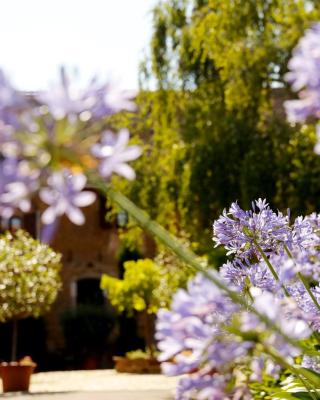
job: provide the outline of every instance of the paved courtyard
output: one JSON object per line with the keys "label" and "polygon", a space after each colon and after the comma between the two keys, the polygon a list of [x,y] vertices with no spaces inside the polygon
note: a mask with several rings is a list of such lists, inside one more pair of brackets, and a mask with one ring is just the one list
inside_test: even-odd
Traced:
{"label": "paved courtyard", "polygon": [[76,371],[58,372],[40,373],[32,375],[32,381],[29,394],[20,393],[10,393],[0,395],[0,398],[11,400],[33,400],[37,399],[42,400],[172,400],[176,384],[176,378],[170,378],[158,375],[119,374],[112,370],[98,370],[94,371]]}

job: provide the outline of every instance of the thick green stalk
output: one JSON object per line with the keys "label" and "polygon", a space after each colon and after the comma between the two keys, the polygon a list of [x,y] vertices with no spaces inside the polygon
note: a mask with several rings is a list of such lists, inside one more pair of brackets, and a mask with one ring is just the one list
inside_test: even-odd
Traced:
{"label": "thick green stalk", "polygon": [[[259,244],[258,244],[255,239],[254,242],[257,248],[267,265],[270,271],[276,280],[276,281],[280,281],[277,273],[273,267],[270,261]],[[307,281],[303,275],[299,272],[297,275],[298,277],[301,281],[309,295],[311,299],[317,308],[320,310],[320,306],[311,290],[309,285]],[[294,259],[290,251],[286,245],[284,245],[284,248],[288,256],[293,260],[295,260]],[[284,285],[281,285],[287,297],[291,297]],[[318,339],[318,333],[314,332],[315,337]]]}
{"label": "thick green stalk", "polygon": [[[201,273],[210,280],[220,289],[235,303],[240,305],[254,314],[270,329],[278,334],[289,343],[301,349],[307,354],[315,355],[306,348],[290,338],[271,320],[265,315],[259,312],[240,295],[236,292],[230,289],[218,276],[213,270],[209,272],[199,261],[197,257],[194,253],[184,246],[172,235],[161,226],[150,218],[147,213],[140,209],[126,197],[113,189],[103,181],[91,177],[90,181],[96,188],[100,190],[137,221],[140,226],[145,229],[153,235],[170,249],[182,260],[194,270]],[[291,370],[294,375],[301,379],[301,376],[308,382],[309,386],[314,387],[314,382],[310,381],[310,377],[301,370],[294,367],[286,363],[286,367]],[[262,255],[267,263],[270,263],[262,250]],[[316,397],[312,396],[315,400],[320,397],[317,392]],[[275,355],[271,356],[276,360]],[[271,265],[271,267],[276,275],[276,273]]]}
{"label": "thick green stalk", "polygon": [[137,221],[140,226],[148,231],[175,253],[178,257],[191,267],[195,271],[201,273],[210,280],[220,289],[235,303],[240,305],[245,309],[255,314],[269,328],[283,337],[286,341],[294,346],[302,349],[307,353],[314,355],[314,353],[310,351],[283,333],[279,327],[265,315],[259,312],[239,294],[228,287],[212,269],[209,271],[199,262],[198,258],[194,253],[184,246],[172,235],[161,226],[150,218],[147,213],[140,209],[124,195],[114,190],[103,181],[94,176],[89,176],[91,185],[99,190],[111,199]]}
{"label": "thick green stalk", "polygon": [[317,300],[311,290],[308,282],[304,276],[299,272],[297,274],[304,286],[313,302],[317,308],[319,310],[320,310],[320,306]]}
{"label": "thick green stalk", "polygon": [[[303,369],[295,367],[291,365],[280,355],[273,349],[267,346],[263,346],[264,352],[272,357],[278,364],[287,369],[299,379],[310,395],[314,400],[320,399],[320,396],[318,392],[317,386],[318,382],[316,381],[311,381],[309,375],[305,373]],[[313,390],[313,392],[310,391]]]}
{"label": "thick green stalk", "polygon": [[[310,297],[313,302],[317,308],[319,310],[320,310],[320,306],[317,300],[311,290],[308,282],[301,272],[298,272],[297,275],[300,280],[304,286]],[[290,251],[286,245],[284,247],[287,254],[293,261],[294,259]]]}

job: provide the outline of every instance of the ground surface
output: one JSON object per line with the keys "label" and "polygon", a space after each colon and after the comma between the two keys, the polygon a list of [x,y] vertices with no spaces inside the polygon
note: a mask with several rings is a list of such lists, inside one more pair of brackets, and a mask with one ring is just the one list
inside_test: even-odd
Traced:
{"label": "ground surface", "polygon": [[12,400],[119,400],[172,400],[176,384],[176,379],[165,377],[161,375],[153,375],[119,374],[112,370],[98,370],[94,371],[76,371],[60,372],[40,373],[32,375],[32,381],[29,394],[20,393],[10,393],[0,395],[1,398]]}

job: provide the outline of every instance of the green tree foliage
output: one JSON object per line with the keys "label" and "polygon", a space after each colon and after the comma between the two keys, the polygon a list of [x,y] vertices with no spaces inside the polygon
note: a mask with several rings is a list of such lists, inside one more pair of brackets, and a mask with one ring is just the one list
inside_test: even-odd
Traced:
{"label": "green tree foliage", "polygon": [[124,263],[124,279],[119,279],[106,275],[102,275],[101,288],[106,291],[109,301],[116,309],[119,313],[126,312],[130,317],[136,313],[140,313],[144,320],[144,337],[147,348],[151,357],[154,355],[154,316],[160,307],[167,307],[171,301],[172,295],[186,280],[185,275],[180,274],[181,282],[176,275],[173,280],[173,275],[165,270],[161,264],[161,267],[148,258],[135,261],[128,261]]}
{"label": "green tree foliage", "polygon": [[61,267],[60,260],[61,256],[53,251],[50,247],[34,239],[29,234],[19,230],[16,234],[6,233],[0,236],[0,321],[6,321],[12,319],[18,319],[32,316],[38,317],[48,310],[54,301],[61,286],[60,271]]}
{"label": "green tree foliage", "polygon": [[[118,116],[114,123],[128,126],[136,141],[144,142],[144,154],[135,164],[138,179],[132,184],[115,180],[115,184],[159,222],[175,234],[187,235],[191,243],[200,242],[199,252],[212,248],[210,240],[212,220],[233,201],[237,200],[246,208],[253,198],[266,197],[276,208],[285,209],[290,206],[294,214],[311,212],[317,208],[320,196],[320,158],[313,153],[315,135],[313,131],[290,126],[286,123],[282,104],[285,99],[291,97],[283,78],[292,49],[311,22],[320,19],[320,3],[315,0],[169,0],[160,2],[154,10],[152,36],[149,55],[142,66],[141,80],[142,90],[137,98],[138,112],[133,118],[125,115]],[[132,224],[127,232],[136,233]]]}
{"label": "green tree foliage", "polygon": [[150,259],[143,259],[135,261],[128,261],[124,263],[124,279],[115,278],[108,275],[102,275],[101,288],[107,292],[108,298],[113,306],[120,312],[126,312],[130,315],[133,315],[135,311],[139,312],[146,311],[150,314],[156,313],[160,307],[166,306],[169,300],[167,291],[161,298],[158,294],[158,289],[163,285],[168,286],[167,278],[163,273],[162,269]]}

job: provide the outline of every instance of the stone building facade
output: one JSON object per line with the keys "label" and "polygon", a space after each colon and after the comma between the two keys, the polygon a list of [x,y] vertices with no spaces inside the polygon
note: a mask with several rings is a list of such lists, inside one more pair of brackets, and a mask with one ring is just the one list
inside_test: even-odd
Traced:
{"label": "stone building facade", "polygon": [[[50,312],[43,317],[45,336],[45,347],[48,354],[60,353],[65,347],[65,343],[61,320],[61,315],[66,311],[75,308],[80,304],[89,302],[108,305],[108,300],[104,292],[100,291],[100,281],[102,274],[108,274],[117,277],[121,274],[119,267],[119,253],[121,249],[121,243],[118,233],[117,221],[110,223],[105,221],[106,209],[106,199],[99,195],[96,201],[90,206],[83,209],[86,219],[85,225],[77,226],[71,223],[66,217],[62,217],[57,225],[50,244],[53,249],[62,254],[62,287]],[[9,230],[15,231],[17,229],[22,228],[28,231],[35,237],[40,237],[42,228],[39,216],[39,211],[21,216],[14,216],[8,221],[0,220],[0,231]],[[154,251],[153,242],[146,238],[142,255],[152,257]],[[118,336],[122,325],[118,323],[117,328],[112,336]],[[129,327],[125,322],[123,330],[132,330],[132,323]],[[50,362],[44,368],[51,368]],[[25,354],[23,347],[20,354]],[[31,334],[36,328],[31,328]],[[59,369],[64,367],[59,364]],[[128,333],[134,335],[134,331]]]}
{"label": "stone building facade", "polygon": [[[81,302],[81,295],[92,296],[93,300],[99,291],[100,277],[104,274],[108,274],[112,276],[118,277],[118,254],[121,245],[117,231],[116,223],[111,224],[106,223],[104,218],[105,212],[104,205],[106,201],[102,198],[98,198],[94,204],[84,209],[86,220],[85,224],[81,226],[77,226],[71,223],[67,218],[63,217],[60,221],[52,240],[50,244],[53,249],[61,253],[63,266],[62,273],[62,288],[51,310],[45,317],[47,332],[47,346],[50,351],[64,347],[63,335],[60,321],[60,317],[63,312],[76,306]],[[85,281],[87,283],[86,287],[91,293],[82,293]]]}

